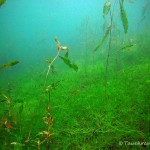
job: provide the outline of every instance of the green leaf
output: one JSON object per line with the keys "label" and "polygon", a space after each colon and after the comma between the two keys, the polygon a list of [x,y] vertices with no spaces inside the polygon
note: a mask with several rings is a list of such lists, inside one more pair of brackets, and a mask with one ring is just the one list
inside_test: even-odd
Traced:
{"label": "green leaf", "polygon": [[111,27],[111,25],[109,25],[106,30],[105,34],[103,36],[101,42],[96,46],[97,47],[93,50],[96,51],[101,48],[101,47],[105,41],[110,31]]}
{"label": "green leaf", "polygon": [[53,82],[47,87],[48,91],[51,91],[56,89],[58,85],[59,86],[61,82],[62,81],[64,80],[59,80],[61,81]]}
{"label": "green leaf", "polygon": [[13,66],[19,63],[19,61],[12,61],[14,62],[10,62],[6,64],[5,64],[2,66],[0,66],[0,70],[8,67]]}
{"label": "green leaf", "polygon": [[120,13],[122,22],[124,29],[125,35],[127,33],[128,29],[128,20],[126,15],[126,11],[125,11],[123,3],[120,1],[122,0],[118,1],[120,2]]}
{"label": "green leaf", "polygon": [[108,13],[110,11],[111,3],[109,2],[105,2],[103,9],[103,17],[105,17]]}
{"label": "green leaf", "polygon": [[0,6],[4,4],[6,1],[7,0],[0,0]]}
{"label": "green leaf", "polygon": [[59,56],[64,62],[66,64],[71,68],[72,68],[76,71],[78,71],[78,66],[72,63],[68,58],[68,52],[63,56]]}
{"label": "green leaf", "polygon": [[120,49],[124,50],[130,48],[136,45],[137,44],[128,44],[130,45],[126,45]]}

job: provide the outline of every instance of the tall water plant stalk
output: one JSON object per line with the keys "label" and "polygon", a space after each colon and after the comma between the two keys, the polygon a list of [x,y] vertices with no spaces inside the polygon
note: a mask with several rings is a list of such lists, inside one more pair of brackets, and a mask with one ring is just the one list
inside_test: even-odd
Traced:
{"label": "tall water plant stalk", "polygon": [[[108,85],[107,87],[108,79],[108,70],[110,54],[112,47],[111,49],[112,37],[112,29],[113,23],[114,13],[116,6],[116,4],[117,0],[114,0],[114,5],[112,9],[111,4],[111,2],[110,1],[106,1],[103,8],[103,14],[104,20],[109,13],[110,15],[110,23],[107,28],[102,38],[102,39],[99,44],[95,47],[94,51],[98,51],[96,50],[101,49],[104,43],[108,37],[109,35],[108,50],[108,51],[106,59],[105,73],[104,78],[105,94],[107,99],[108,95],[107,91]],[[123,0],[119,0],[120,12],[121,21],[124,29],[124,33],[126,34],[128,30],[128,21],[126,13],[124,6]]]}
{"label": "tall water plant stalk", "polygon": [[[66,46],[62,46],[59,41],[57,37],[54,38],[56,45],[58,51],[56,55],[52,60],[50,59],[47,60],[49,64],[48,63],[48,68],[45,79],[44,84],[44,88],[46,95],[47,93],[48,99],[46,109],[46,113],[42,118],[46,126],[45,127],[44,131],[39,132],[36,136],[36,140],[33,141],[31,146],[36,146],[39,150],[43,144],[48,144],[50,139],[53,134],[51,131],[51,129],[53,122],[53,118],[51,114],[50,104],[51,96],[51,91],[55,89],[59,85],[60,81],[49,83],[49,85],[45,85],[47,84],[47,80],[51,70],[53,69],[53,65],[55,61],[59,58],[61,58],[64,62],[66,64],[71,68],[73,68],[76,72],[78,68],[78,67],[69,60],[68,56],[68,52],[69,48]],[[62,50],[66,51],[66,52],[65,56],[61,56],[60,54]],[[35,112],[32,121],[33,124],[33,119],[35,119],[35,114],[36,114]],[[29,135],[30,135],[31,130],[31,126],[30,128]],[[32,140],[28,140],[27,144],[28,142]],[[43,95],[43,94],[44,93],[40,94]],[[39,102],[38,105],[39,107]],[[44,137],[46,138],[43,138]]]}
{"label": "tall water plant stalk", "polygon": [[[59,82],[49,84],[46,88],[46,85],[47,79],[51,69],[52,69],[53,63],[59,58],[61,58],[65,64],[66,64],[71,68],[72,68],[76,71],[78,70],[78,66],[74,64],[69,60],[68,56],[68,52],[69,48],[66,46],[62,46],[59,41],[57,37],[54,38],[54,39],[56,43],[56,46],[58,51],[56,55],[52,61],[51,62],[49,58],[49,63],[48,68],[45,79],[44,86],[45,92],[48,93],[48,111],[50,108],[50,102],[51,90],[55,89],[58,85],[60,81],[57,81]],[[67,52],[66,53],[64,56],[60,56],[60,52],[63,50]]]}
{"label": "tall water plant stalk", "polygon": [[59,56],[61,50],[58,50],[57,54],[50,64],[48,65],[48,69],[46,75],[45,82],[44,83],[44,87],[45,87],[48,76],[52,66],[54,62]]}
{"label": "tall water plant stalk", "polygon": [[116,0],[115,0],[114,5],[112,13],[110,9],[110,25],[109,36],[108,51],[106,60],[105,75],[105,94],[107,98],[107,88],[108,76],[108,72],[109,60],[111,49],[112,34],[113,17],[114,9],[114,8],[116,4]]}

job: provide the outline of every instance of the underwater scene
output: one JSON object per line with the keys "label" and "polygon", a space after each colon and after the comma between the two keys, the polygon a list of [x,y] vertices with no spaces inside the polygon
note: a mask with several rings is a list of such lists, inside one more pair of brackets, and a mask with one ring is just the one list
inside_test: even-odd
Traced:
{"label": "underwater scene", "polygon": [[150,0],[0,0],[0,150],[150,150]]}

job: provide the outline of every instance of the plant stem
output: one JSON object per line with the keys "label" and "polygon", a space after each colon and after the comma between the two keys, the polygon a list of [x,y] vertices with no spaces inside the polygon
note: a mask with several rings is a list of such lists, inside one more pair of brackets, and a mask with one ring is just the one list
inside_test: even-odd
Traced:
{"label": "plant stem", "polygon": [[107,97],[107,86],[108,76],[108,72],[109,60],[111,48],[112,35],[112,31],[113,17],[114,9],[116,2],[116,0],[115,0],[114,5],[112,13],[110,9],[110,30],[109,43],[108,52],[106,60],[106,64],[105,75],[105,94]]}
{"label": "plant stem", "polygon": [[[111,48],[111,41],[112,37],[111,39],[112,34],[111,30],[113,29],[110,28],[110,32],[109,41],[108,54],[107,53],[106,63],[105,76],[105,94],[107,97],[107,88],[108,74],[108,70],[109,60]],[[111,19],[110,27],[113,27],[112,26],[112,15],[110,10],[110,21]]]}
{"label": "plant stem", "polygon": [[44,88],[45,87],[48,75],[50,71],[51,67],[54,62],[58,57],[60,53],[61,49],[59,49],[57,54],[50,64],[49,63],[48,69],[45,80],[44,84]]}
{"label": "plant stem", "polygon": [[50,98],[51,94],[49,90],[48,95],[48,101],[47,112],[50,113]]}

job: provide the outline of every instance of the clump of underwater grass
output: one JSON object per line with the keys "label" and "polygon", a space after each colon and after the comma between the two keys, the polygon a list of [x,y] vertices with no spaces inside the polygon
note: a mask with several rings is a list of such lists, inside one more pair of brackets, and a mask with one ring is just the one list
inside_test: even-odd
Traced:
{"label": "clump of underwater grass", "polygon": [[[48,97],[48,99],[46,109],[46,113],[42,118],[43,121],[45,125],[45,130],[38,132],[38,134],[36,134],[36,140],[29,140],[28,143],[30,142],[39,149],[46,144],[46,147],[51,147],[51,137],[54,133],[53,134],[51,128],[53,124],[53,120],[54,120],[51,114],[51,110],[50,103],[52,91],[53,91],[58,87],[61,82],[60,80],[55,82],[49,83],[51,84],[46,85],[48,80],[48,76],[51,70],[53,74],[53,69],[54,69],[53,65],[56,60],[60,57],[69,67],[77,70],[78,67],[72,63],[71,62],[68,57],[68,52],[69,48],[66,46],[62,46],[59,41],[57,37],[54,38],[56,45],[58,51],[56,55],[52,60],[49,57],[48,62],[48,68],[45,79],[44,84],[44,92]],[[66,53],[65,56],[60,56],[60,54],[62,50],[67,52]],[[43,96],[43,93],[42,94]]]}
{"label": "clump of underwater grass", "polygon": [[[44,84],[44,90],[41,95],[39,99],[38,104],[33,113],[31,118],[32,122],[32,123],[29,128],[29,133],[26,137],[22,142],[17,142],[15,141],[10,144],[14,145],[23,146],[30,148],[31,147],[35,147],[39,149],[43,147],[51,148],[51,139],[53,134],[54,134],[52,130],[53,120],[54,120],[52,116],[51,111],[50,103],[52,91],[53,91],[60,85],[61,81],[59,80],[55,82],[52,82],[47,85],[48,81],[48,76],[50,73],[51,70],[53,74],[54,69],[53,65],[55,61],[59,58],[61,58],[64,62],[66,64],[71,68],[73,68],[76,72],[78,69],[78,67],[69,60],[68,56],[68,52],[69,48],[66,46],[61,46],[61,45],[57,37],[54,38],[56,45],[58,51],[55,57],[51,60],[50,58],[48,59],[47,60],[48,64],[48,68],[45,79]],[[44,104],[44,107],[46,107],[46,112],[42,107],[43,112],[38,112],[37,114],[37,110],[42,101],[40,100],[44,98],[44,99],[47,98],[48,99],[46,104]],[[33,122],[36,122],[35,118],[38,118],[36,117],[41,118],[42,116],[42,122],[37,121],[41,124],[36,125],[37,129],[32,130],[33,128],[33,124],[36,124]],[[62,50],[67,52],[66,53],[64,56],[62,56],[60,54]]]}
{"label": "clump of underwater grass", "polygon": [[[53,65],[56,60],[60,57],[65,63],[66,64],[71,68],[72,68],[77,71],[78,67],[69,60],[68,56],[68,52],[69,48],[66,46],[61,46],[61,45],[57,37],[54,38],[54,39],[56,43],[56,48],[57,46],[58,51],[56,55],[52,61],[50,60],[52,59],[48,59],[48,64],[49,62],[48,69],[46,75],[44,84],[44,88],[45,94],[49,95],[48,96],[48,100],[46,108],[46,115],[44,115],[43,120],[46,125],[46,130],[39,132],[36,136],[36,141],[38,149],[40,149],[41,146],[45,144],[48,146],[46,147],[50,147],[51,143],[51,137],[54,133],[51,132],[51,128],[53,124],[53,118],[51,114],[50,99],[51,101],[51,92],[56,89],[59,85],[61,81],[53,82],[47,86],[46,85],[49,73],[51,69],[53,73]],[[67,51],[65,55],[66,56],[60,56],[60,53],[62,50]]]}
{"label": "clump of underwater grass", "polygon": [[[16,118],[12,117],[11,112],[11,100],[9,97],[2,93],[0,93],[0,98],[3,101],[8,103],[7,107],[8,113],[8,117],[1,116],[1,128],[0,126],[1,131],[4,131],[1,138],[3,139],[3,143],[0,145],[3,145],[5,150],[6,146],[8,148],[12,148],[12,147],[20,149],[25,148],[36,148],[41,149],[39,148],[45,147],[49,148],[51,144],[51,136],[54,134],[51,129],[54,120],[51,114],[50,103],[51,96],[51,92],[55,90],[60,84],[61,82],[60,80],[55,82],[49,83],[47,86],[47,79],[51,69],[53,74],[53,65],[55,61],[59,58],[66,64],[71,68],[73,68],[76,72],[79,68],[69,60],[68,56],[68,52],[69,48],[66,46],[62,46],[56,36],[54,39],[55,40],[58,51],[54,59],[48,59],[48,68],[45,79],[44,86],[44,90],[41,94],[37,105],[32,108],[30,108],[30,112],[27,113],[28,109],[33,103],[32,103],[27,106],[25,101],[21,104],[16,101],[18,100],[15,100],[16,104],[14,104],[17,111],[14,110],[15,115],[16,113]],[[0,67],[0,69],[2,69],[13,66],[19,63],[19,61],[12,61],[14,62],[7,63]],[[43,107],[40,111],[37,111],[41,102],[45,101],[41,99],[47,99],[47,95],[48,97],[48,101],[42,106],[46,107],[46,113]],[[21,97],[25,96],[26,98],[26,94],[25,90],[28,90],[29,86],[25,87],[25,85],[23,90],[24,94]],[[67,52],[64,56],[61,56],[60,53],[62,50]],[[31,92],[35,93],[30,91],[30,95],[31,95],[35,97]],[[10,132],[5,134],[5,130]],[[12,133],[12,137],[7,135]],[[16,130],[14,132],[10,131],[12,130]],[[39,124],[37,126],[37,123],[41,123]],[[27,97],[29,98],[29,94]],[[29,85],[32,86],[32,84]],[[35,83],[34,81],[33,84]],[[15,128],[14,126],[15,123]]]}
{"label": "clump of underwater grass", "polygon": [[[8,142],[10,140],[6,137],[10,134],[12,134],[12,130],[15,130],[15,127],[14,127],[16,124],[16,119],[12,112],[11,113],[12,109],[12,103],[11,98],[2,92],[0,90],[0,102],[2,103],[1,107],[2,106],[0,110],[0,130],[1,134],[0,137],[1,141],[1,145],[3,145],[3,144]],[[11,67],[19,63],[19,61],[13,61],[8,63],[7,63],[1,66],[0,65],[0,70],[10,67]],[[10,92],[10,90],[7,91]],[[5,2],[4,0],[3,2]],[[2,6],[2,3],[1,4]]]}

